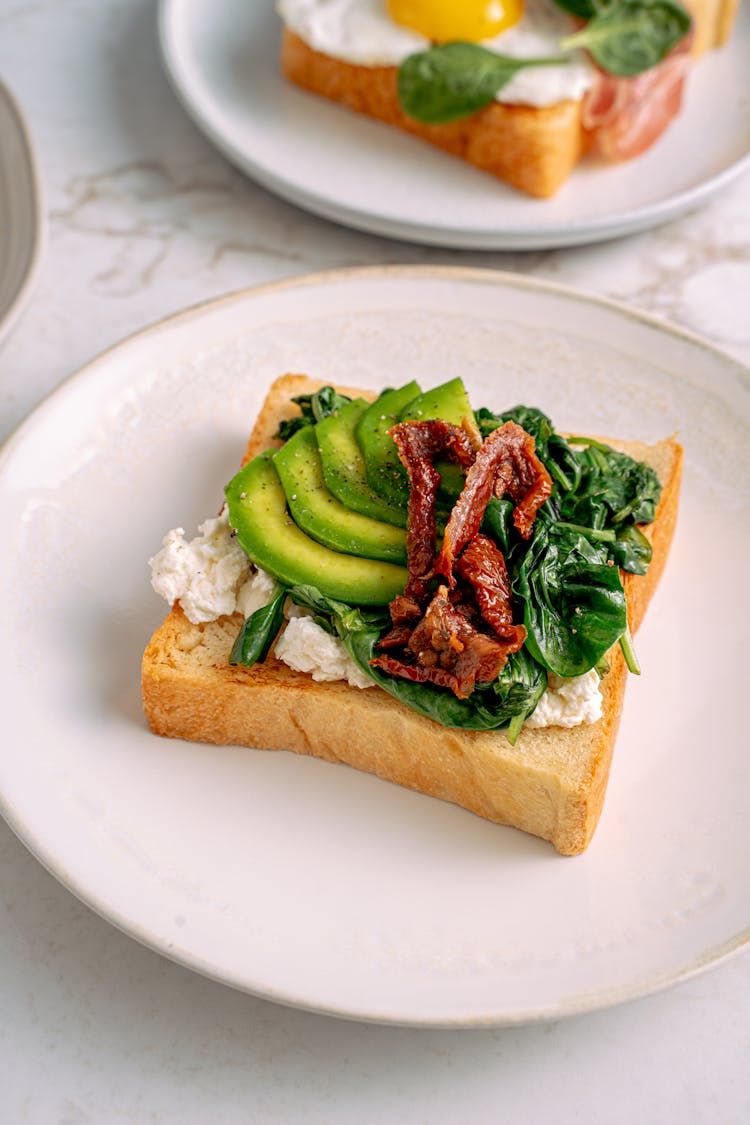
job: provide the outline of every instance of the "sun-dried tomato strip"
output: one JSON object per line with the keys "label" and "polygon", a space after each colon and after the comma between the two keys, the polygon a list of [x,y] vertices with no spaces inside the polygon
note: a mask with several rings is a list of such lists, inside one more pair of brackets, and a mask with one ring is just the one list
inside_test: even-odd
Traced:
{"label": "sun-dried tomato strip", "polygon": [[538,509],[551,494],[552,484],[550,475],[536,456],[534,438],[515,423],[507,422],[487,436],[467,474],[465,486],[450,516],[435,570],[453,584],[453,563],[467,543],[477,534],[490,497],[507,493],[516,506],[513,514],[514,524],[522,537],[529,538]]}
{"label": "sun-dried tomato strip", "polygon": [[[422,619],[410,635],[402,658],[385,654],[372,661],[373,665],[391,674],[417,682],[430,682],[451,689],[458,698],[468,698],[478,682],[489,682],[496,679],[510,652],[516,651],[522,641],[502,640],[477,631],[469,620],[476,611],[461,603],[455,604],[446,586],[441,586],[430,602]],[[390,631],[380,644],[381,648],[399,647],[394,637],[403,626]]]}
{"label": "sun-dried tomato strip", "polygon": [[508,649],[504,644],[483,634],[474,633],[461,653],[457,657],[451,669],[437,663],[411,662],[388,655],[379,656],[369,663],[389,674],[417,682],[430,682],[449,689],[460,699],[469,698],[477,683],[489,683],[496,679],[507,660]]}
{"label": "sun-dried tomato strip", "polygon": [[436,496],[441,477],[433,462],[440,455],[468,469],[473,462],[475,454],[474,444],[468,433],[460,427],[437,421],[408,421],[397,424],[390,433],[397,446],[399,456],[407,471],[410,488],[407,523],[407,558],[409,577],[404,593],[407,598],[420,602],[424,599],[436,552]]}
{"label": "sun-dried tomato strip", "polygon": [[457,677],[451,672],[438,667],[429,667],[419,664],[410,664],[391,656],[384,655],[369,662],[373,666],[379,668],[389,674],[415,682],[432,682],[439,686],[448,688],[457,694],[458,682]]}
{"label": "sun-dried tomato strip", "polygon": [[456,693],[459,698],[467,698],[472,692],[477,683],[489,683],[495,680],[506,663],[508,654],[512,650],[507,644],[480,633],[475,633],[455,663],[454,668],[458,689]]}
{"label": "sun-dried tomato strip", "polygon": [[386,634],[382,637],[378,643],[378,647],[382,649],[387,649],[407,646],[413,631],[413,626],[409,624],[397,624]]}
{"label": "sun-dried tomato strip", "polygon": [[411,634],[408,647],[418,660],[423,660],[433,654],[447,654],[453,659],[464,650],[466,643],[475,631],[465,617],[454,606],[449,599],[447,587],[441,585],[426,610],[423,618]]}
{"label": "sun-dried tomato strip", "polygon": [[526,639],[526,630],[522,624],[514,624],[511,597],[511,587],[503,554],[491,538],[477,533],[455,564],[458,574],[470,584],[482,617],[498,635],[515,645],[510,651],[518,651]]}

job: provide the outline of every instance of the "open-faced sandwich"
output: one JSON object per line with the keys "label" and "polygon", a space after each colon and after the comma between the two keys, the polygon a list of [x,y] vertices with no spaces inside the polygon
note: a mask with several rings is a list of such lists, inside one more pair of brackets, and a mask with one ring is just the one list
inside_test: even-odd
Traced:
{"label": "open-faced sandwich", "polygon": [[680,110],[685,80],[694,57],[724,42],[731,31],[736,0],[664,0],[279,0],[278,8],[284,24],[281,57],[282,73],[297,85],[422,138],[536,197],[553,196],[585,153],[592,149],[611,161],[639,156],[660,136]]}
{"label": "open-faced sandwich", "polygon": [[576,854],[588,845],[601,812],[628,668],[638,670],[632,640],[664,566],[676,519],[683,451],[673,438],[653,446],[560,435],[541,411],[521,405],[504,413],[472,408],[460,378],[423,393],[416,382],[372,396],[289,375],[273,384],[252,432],[242,469],[226,487],[226,504],[189,542],[180,528],[169,533],[152,563],[152,585],[173,607],[143,654],[142,685],[146,716],[156,734],[196,741],[290,750],[348,764],[550,840],[562,854]]}

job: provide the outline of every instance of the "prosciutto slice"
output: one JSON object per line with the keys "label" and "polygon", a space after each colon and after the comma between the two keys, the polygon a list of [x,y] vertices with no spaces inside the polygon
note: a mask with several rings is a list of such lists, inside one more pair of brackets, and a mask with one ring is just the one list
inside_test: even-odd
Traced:
{"label": "prosciutto slice", "polygon": [[607,159],[620,161],[637,157],[649,148],[680,111],[685,81],[690,63],[689,54],[693,37],[692,31],[679,43],[659,65],[632,78],[622,78],[600,71],[595,84],[585,96],[582,111],[582,125],[593,137],[595,148]]}

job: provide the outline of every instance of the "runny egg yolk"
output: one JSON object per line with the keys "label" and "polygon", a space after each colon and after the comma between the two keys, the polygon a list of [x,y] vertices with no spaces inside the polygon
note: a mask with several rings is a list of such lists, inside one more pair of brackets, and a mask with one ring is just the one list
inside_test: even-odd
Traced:
{"label": "runny egg yolk", "polygon": [[518,22],[523,13],[523,0],[387,0],[387,7],[390,15],[395,22],[416,32],[435,43],[441,43],[458,40],[474,42],[491,38]]}

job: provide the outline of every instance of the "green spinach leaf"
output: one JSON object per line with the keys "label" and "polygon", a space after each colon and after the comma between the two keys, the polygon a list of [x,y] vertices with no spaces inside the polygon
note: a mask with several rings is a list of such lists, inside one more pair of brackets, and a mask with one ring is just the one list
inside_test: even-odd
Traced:
{"label": "green spinach leaf", "polygon": [[233,646],[229,660],[230,665],[244,665],[251,668],[255,663],[264,661],[281,627],[285,600],[287,595],[286,588],[282,587],[268,604],[260,608],[247,618]]}
{"label": "green spinach leaf", "polygon": [[661,485],[654,469],[600,442],[575,437],[568,440],[571,445],[587,443],[577,453],[581,469],[580,479],[577,488],[561,499],[560,516],[565,521],[599,529],[609,527],[616,528],[618,538],[627,524],[652,523],[661,494]]}
{"label": "green spinach leaf", "polygon": [[491,103],[499,91],[522,69],[533,66],[560,65],[567,61],[562,58],[521,59],[498,54],[476,43],[456,41],[443,44],[409,56],[399,68],[398,81],[398,94],[400,105],[406,114],[424,123],[431,124],[446,123],[469,116]]}
{"label": "green spinach leaf", "polygon": [[329,416],[337,413],[343,405],[351,401],[349,397],[341,395],[327,384],[316,392],[292,397],[292,401],[299,405],[301,410],[301,415],[291,419],[286,419],[281,422],[276,436],[284,441],[288,440],[292,435],[305,426],[314,424]]}
{"label": "green spinach leaf", "polygon": [[605,6],[607,0],[553,0],[557,6],[571,15],[581,20],[590,20],[601,7]]}
{"label": "green spinach leaf", "polygon": [[614,543],[610,545],[609,552],[616,565],[628,572],[641,576],[646,574],[652,557],[652,550],[651,543],[639,528],[633,524],[627,524],[618,531]]}
{"label": "green spinach leaf", "polygon": [[601,68],[618,77],[631,77],[655,67],[686,35],[691,25],[691,17],[682,5],[672,0],[614,0],[609,3],[598,6],[596,12],[582,29],[562,40],[559,47],[564,50],[585,48]]}
{"label": "green spinach leaf", "polygon": [[519,569],[516,588],[524,604],[524,623],[528,632],[526,645],[533,657],[546,668],[563,677],[577,676],[593,668],[624,633],[627,625],[626,603],[619,570],[609,558],[607,544],[595,544],[582,535],[566,530],[554,530],[542,524],[535,534],[530,548]]}

